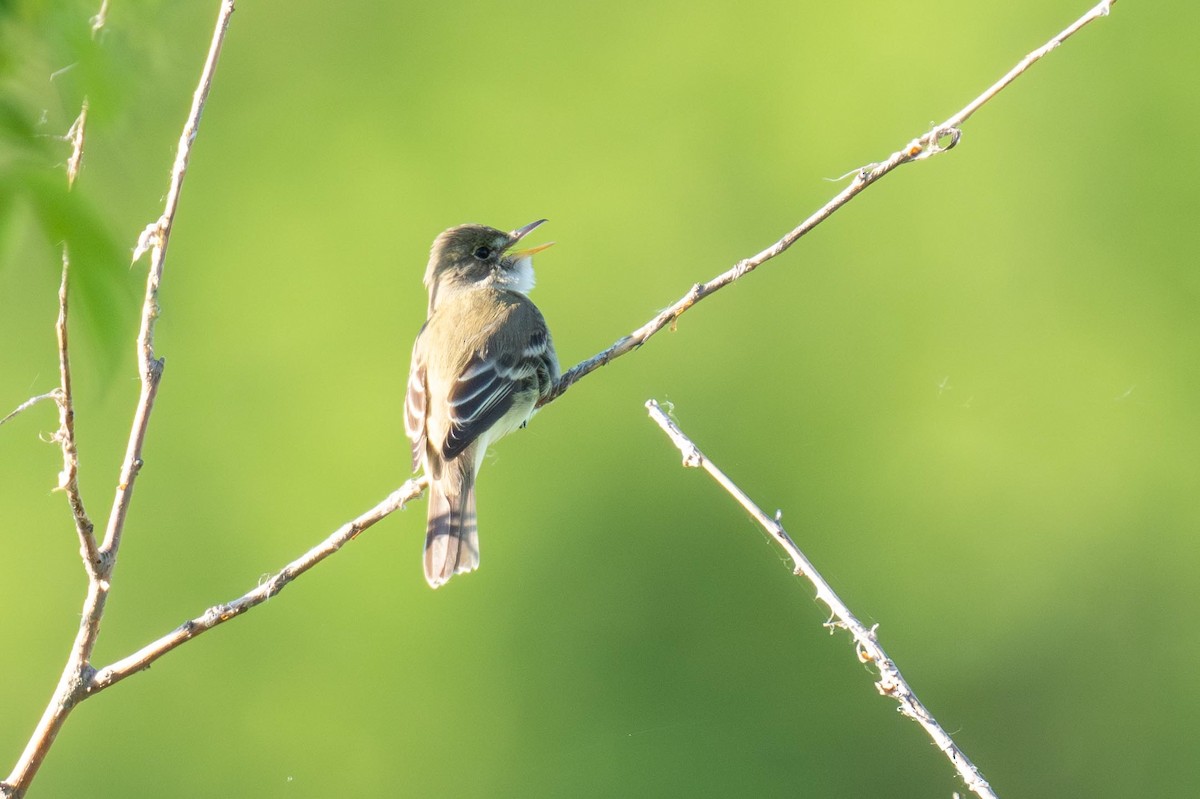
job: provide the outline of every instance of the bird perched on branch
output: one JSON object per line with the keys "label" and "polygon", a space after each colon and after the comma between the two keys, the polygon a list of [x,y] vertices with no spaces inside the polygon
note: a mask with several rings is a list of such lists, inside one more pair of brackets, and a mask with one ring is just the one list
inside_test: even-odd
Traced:
{"label": "bird perched on branch", "polygon": [[413,468],[422,467],[429,480],[428,520],[424,556],[425,577],[435,589],[457,574],[474,570],[479,563],[474,483],[488,445],[529,421],[539,400],[548,394],[559,377],[559,365],[545,319],[527,295],[535,283],[531,257],[554,242],[514,251],[513,247],[543,222],[544,218],[507,233],[484,225],[467,224],[446,230],[435,239],[424,279],[429,295],[427,318],[414,345],[406,398],[405,430],[412,443]]}

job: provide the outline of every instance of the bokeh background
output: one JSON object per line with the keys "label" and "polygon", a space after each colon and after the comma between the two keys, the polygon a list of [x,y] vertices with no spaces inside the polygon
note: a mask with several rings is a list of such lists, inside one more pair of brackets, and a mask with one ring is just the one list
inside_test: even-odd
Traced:
{"label": "bokeh background", "polygon": [[[651,397],[668,402],[694,440],[787,528],[861,617],[872,624],[926,703],[1004,796],[1181,796],[1200,779],[1195,732],[1200,494],[1200,295],[1196,127],[1200,113],[1195,4],[1122,2],[974,117],[955,152],[892,174],[779,259],[685,314],[678,327],[585,380],[493,452],[479,485],[483,569],[432,593],[420,575],[424,500],[389,518],[264,606],[194,642],[75,711],[35,783],[33,796],[947,796],[961,787],[943,756],[871,686],[873,678],[763,533],[703,475],[687,470],[641,407]],[[787,2],[252,3],[235,13],[188,176],[166,266],[157,345],[167,364],[96,661],[107,664],[214,604],[234,597],[382,498],[409,475],[400,408],[411,342],[424,316],[423,270],[430,240],[445,227],[474,220],[509,229],[545,215],[537,292],[565,365],[594,354],[702,281],[773,242],[841,188],[835,177],[888,154],[953,112],[1085,9],[1086,2],[800,4]],[[127,265],[138,232],[160,213],[174,150],[218,10],[214,2],[111,2],[107,26],[93,41],[86,27],[99,2],[0,2],[0,414],[55,385],[56,242],[66,237],[76,252],[73,331],[82,490],[93,519],[105,519],[137,390],[132,345],[146,264]],[[58,473],[54,407],[42,404],[0,429],[0,774],[14,763],[54,686],[77,623],[84,582]],[[92,105],[83,170],[71,197],[64,190],[65,134],[86,93]]]}

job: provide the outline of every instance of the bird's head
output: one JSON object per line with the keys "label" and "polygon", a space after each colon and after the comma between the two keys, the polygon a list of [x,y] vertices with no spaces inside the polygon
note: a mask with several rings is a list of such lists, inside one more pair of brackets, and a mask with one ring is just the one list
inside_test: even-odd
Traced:
{"label": "bird's head", "polygon": [[552,242],[518,250],[511,249],[528,234],[547,220],[541,219],[507,233],[497,229],[477,224],[461,225],[444,231],[434,241],[424,281],[430,295],[430,311],[434,307],[437,294],[445,291],[482,285],[511,290],[527,294],[534,286],[535,280],[532,265],[532,256],[552,245]]}

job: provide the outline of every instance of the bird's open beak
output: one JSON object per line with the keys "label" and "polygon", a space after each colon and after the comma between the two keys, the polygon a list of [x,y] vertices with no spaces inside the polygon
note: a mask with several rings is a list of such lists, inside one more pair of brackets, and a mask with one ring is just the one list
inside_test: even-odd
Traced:
{"label": "bird's open beak", "polygon": [[[511,240],[510,247],[516,244],[526,235],[547,221],[546,219],[540,219],[515,230],[510,233]],[[517,259],[531,256],[546,249],[556,242],[549,242],[532,247],[513,252],[510,254]]]}

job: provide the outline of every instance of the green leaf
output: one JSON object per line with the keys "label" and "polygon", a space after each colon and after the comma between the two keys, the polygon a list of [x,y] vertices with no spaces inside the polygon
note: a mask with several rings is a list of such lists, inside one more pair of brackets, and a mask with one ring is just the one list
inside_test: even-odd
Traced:
{"label": "green leaf", "polygon": [[[47,171],[26,171],[16,185],[25,191],[23,199],[32,210],[35,221],[56,253],[64,243],[68,246],[71,262],[73,308],[87,331],[96,341],[104,372],[108,373],[114,367],[130,329],[130,321],[135,317],[136,302],[128,288],[129,251],[121,246],[97,210],[79,194],[67,190],[65,174]],[[57,270],[60,260],[57,255],[46,259],[47,265]]]}

